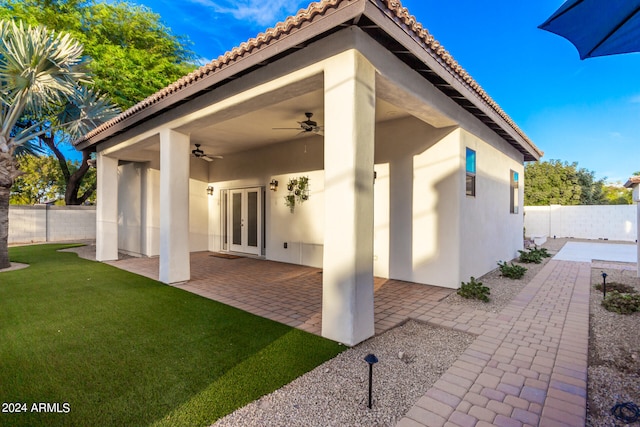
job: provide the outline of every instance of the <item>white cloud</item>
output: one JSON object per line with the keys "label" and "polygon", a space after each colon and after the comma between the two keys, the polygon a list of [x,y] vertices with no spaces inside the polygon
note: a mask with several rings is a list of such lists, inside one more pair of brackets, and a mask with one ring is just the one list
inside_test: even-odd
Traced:
{"label": "white cloud", "polygon": [[258,0],[219,1],[213,0],[189,0],[193,3],[201,5],[211,9],[216,13],[230,15],[237,20],[250,24],[262,26],[270,26],[290,15],[295,14],[302,5],[306,5],[308,1],[292,0],[268,0],[270,1]]}

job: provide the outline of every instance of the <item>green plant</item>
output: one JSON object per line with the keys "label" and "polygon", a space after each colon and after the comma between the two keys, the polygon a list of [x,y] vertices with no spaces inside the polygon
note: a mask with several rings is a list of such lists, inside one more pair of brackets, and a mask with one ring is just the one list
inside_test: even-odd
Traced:
{"label": "green plant", "polygon": [[520,250],[518,251],[520,254],[519,261],[525,263],[531,263],[540,264],[542,261],[543,256],[542,256],[540,252],[536,250]]}
{"label": "green plant", "polygon": [[502,276],[507,277],[513,279],[519,279],[523,277],[527,270],[528,269],[524,267],[519,265],[512,264],[514,263],[507,264],[507,262],[499,262],[497,263],[500,269]]}
{"label": "green plant", "polygon": [[483,285],[482,282],[478,282],[473,276],[468,283],[462,282],[460,288],[457,292],[457,294],[464,298],[469,299],[477,299],[485,302],[489,301],[490,288]]}
{"label": "green plant", "polygon": [[290,208],[291,213],[293,213],[295,208],[295,195],[293,194],[289,194],[285,196],[285,205]]}
{"label": "green plant", "polygon": [[287,186],[288,193],[285,197],[285,203],[290,209],[293,214],[297,199],[298,204],[301,204],[309,199],[309,178],[306,176],[301,176],[297,178],[293,178],[289,179]]}
{"label": "green plant", "polygon": [[538,248],[537,246],[532,249],[529,250],[532,252],[538,253],[542,258],[548,258],[552,256],[553,255],[549,254],[547,249],[545,248]]}
{"label": "green plant", "polygon": [[[632,286],[615,282],[611,282],[606,284],[606,288],[607,292],[616,291],[620,293],[625,293],[632,294],[637,293],[636,289]],[[603,287],[601,282],[593,287],[597,290],[602,291]]]}
{"label": "green plant", "polygon": [[602,306],[609,311],[615,312],[621,314],[629,314],[640,311],[640,294],[621,293],[616,291],[607,292],[607,296],[602,300]]}

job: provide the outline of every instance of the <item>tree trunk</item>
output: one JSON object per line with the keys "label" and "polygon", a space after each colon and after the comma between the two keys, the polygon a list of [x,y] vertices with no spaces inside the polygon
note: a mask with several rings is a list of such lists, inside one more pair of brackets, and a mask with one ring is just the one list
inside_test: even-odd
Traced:
{"label": "tree trunk", "polygon": [[90,159],[90,154],[87,150],[82,152],[83,156],[80,166],[73,174],[70,173],[65,156],[58,148],[55,143],[53,136],[41,135],[40,140],[45,143],[54,154],[58,160],[59,164],[65,180],[65,205],[81,205],[90,197],[95,190],[95,186],[88,189],[80,197],[79,192],[82,181],[89,168],[87,161]]}
{"label": "tree trunk", "polygon": [[0,269],[9,268],[10,264],[8,253],[8,242],[9,222],[8,218],[9,208],[10,190],[13,184],[14,180],[20,173],[17,169],[11,152],[7,153],[0,152]]}
{"label": "tree trunk", "polygon": [[9,223],[8,219],[9,207],[9,202],[10,188],[0,187],[0,270],[11,267],[8,252],[8,239]]}

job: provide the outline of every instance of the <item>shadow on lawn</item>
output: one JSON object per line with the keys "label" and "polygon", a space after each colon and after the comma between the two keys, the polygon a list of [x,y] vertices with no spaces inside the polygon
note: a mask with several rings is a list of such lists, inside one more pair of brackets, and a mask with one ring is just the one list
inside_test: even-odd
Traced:
{"label": "shadow on lawn", "polygon": [[[0,277],[0,372],[0,394],[5,402],[23,402],[27,404],[27,413],[0,413],[0,425],[206,425],[259,397],[278,388],[345,349],[336,343],[104,264],[78,258],[76,254],[56,252],[71,245],[39,245],[10,248],[11,261],[31,264],[31,268],[3,273]],[[50,403],[49,410],[69,408],[68,413],[30,412],[33,403]]]}

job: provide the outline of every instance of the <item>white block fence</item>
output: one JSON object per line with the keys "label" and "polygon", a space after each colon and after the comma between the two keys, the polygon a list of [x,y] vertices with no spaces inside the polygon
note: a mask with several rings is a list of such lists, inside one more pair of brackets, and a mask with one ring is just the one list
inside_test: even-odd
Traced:
{"label": "white block fence", "polygon": [[96,213],[95,206],[47,206],[43,205],[27,206],[10,205],[9,210],[9,233],[8,240],[9,244],[15,244],[83,240],[96,240]]}
{"label": "white block fence", "polygon": [[587,239],[601,239],[636,242],[637,236],[637,205],[605,205],[571,206],[553,205],[549,206],[524,206],[524,217],[525,233],[527,237],[546,236],[550,238],[557,237],[569,237]]}
{"label": "white block fence", "polygon": [[[638,209],[636,205],[568,206],[554,205],[550,206],[524,206],[526,236],[568,237],[590,239],[603,239],[635,242],[637,238]],[[83,240],[96,240],[96,215],[95,206],[21,206],[11,205],[9,209],[9,244]]]}

